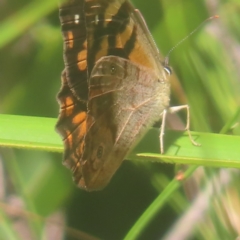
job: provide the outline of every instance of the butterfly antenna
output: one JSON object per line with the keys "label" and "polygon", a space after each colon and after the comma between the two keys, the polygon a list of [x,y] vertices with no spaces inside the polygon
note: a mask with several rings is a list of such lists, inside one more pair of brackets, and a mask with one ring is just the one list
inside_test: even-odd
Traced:
{"label": "butterfly antenna", "polygon": [[212,16],[203,21],[200,25],[191,32],[185,37],[181,40],[171,49],[170,50],[166,56],[164,62],[164,66],[168,66],[169,60],[169,56],[171,52],[181,44],[189,37],[193,34],[200,28],[203,27],[201,26],[205,24],[205,22],[206,22],[213,19],[219,18],[219,16],[217,15],[213,15],[215,16]]}

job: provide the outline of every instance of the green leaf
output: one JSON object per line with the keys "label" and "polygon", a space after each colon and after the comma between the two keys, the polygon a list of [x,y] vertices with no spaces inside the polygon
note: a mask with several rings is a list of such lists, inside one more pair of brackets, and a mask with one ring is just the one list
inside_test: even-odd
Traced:
{"label": "green leaf", "polygon": [[19,148],[28,149],[41,150],[59,152],[63,151],[63,146],[62,142],[60,138],[54,130],[54,126],[57,120],[52,118],[32,117],[25,116],[5,115],[0,115],[0,145],[2,146]]}
{"label": "green leaf", "polygon": [[186,132],[168,131],[165,134],[164,145],[165,143],[165,154],[163,155],[159,154],[159,144],[158,140],[159,132],[157,129],[151,129],[140,143],[136,147],[130,155],[130,160],[145,160],[163,162],[169,163],[190,164],[212,167],[225,167],[240,168],[240,136],[236,136],[219,134],[206,133],[192,132],[194,139],[202,146],[193,146]]}
{"label": "green leaf", "polygon": [[[240,137],[228,135],[207,133],[202,133],[192,132],[193,138],[202,146],[193,146],[191,143],[187,133],[175,131],[166,131],[164,140],[165,150],[165,155],[159,154],[159,130],[152,128],[127,157],[127,159],[133,160],[156,161],[169,163],[188,164],[216,167],[229,167],[240,168]],[[63,145],[60,138],[54,130],[54,126],[57,120],[49,118],[21,116],[7,115],[0,115],[0,146],[50,151],[59,152],[63,151]]]}

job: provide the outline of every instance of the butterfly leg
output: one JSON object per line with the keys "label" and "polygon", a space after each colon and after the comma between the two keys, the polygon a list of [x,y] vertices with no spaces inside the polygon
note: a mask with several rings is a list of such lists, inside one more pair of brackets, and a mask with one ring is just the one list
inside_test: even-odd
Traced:
{"label": "butterfly leg", "polygon": [[159,138],[160,140],[160,151],[162,155],[164,152],[164,146],[163,139],[165,127],[166,118],[167,114],[167,109],[164,109],[162,113],[162,121],[161,125]]}
{"label": "butterfly leg", "polygon": [[182,106],[177,106],[171,107],[167,110],[171,113],[173,113],[183,110],[181,109],[186,109],[187,113],[187,121],[185,129],[188,133],[188,135],[193,145],[198,146],[202,145],[194,141],[194,139],[192,137],[190,130],[190,110],[189,105],[180,105]]}

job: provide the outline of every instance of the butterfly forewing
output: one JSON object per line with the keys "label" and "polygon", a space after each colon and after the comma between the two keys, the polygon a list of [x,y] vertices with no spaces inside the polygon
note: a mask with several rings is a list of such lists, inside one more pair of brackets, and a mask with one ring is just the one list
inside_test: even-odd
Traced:
{"label": "butterfly forewing", "polygon": [[[87,0],[85,6],[86,22],[88,49],[88,65],[89,73],[91,73],[92,68],[99,59],[104,56],[112,55],[128,59],[134,62],[147,67],[151,69],[155,69],[157,72],[157,66],[161,65],[158,51],[142,18],[138,11],[136,11],[129,1],[123,0]],[[158,74],[162,74],[162,67]]]}
{"label": "butterfly forewing", "polygon": [[74,169],[82,155],[84,139],[86,131],[86,121],[87,113],[86,104],[80,101],[79,102],[70,89],[68,84],[66,74],[63,70],[62,77],[62,86],[60,91],[58,95],[58,98],[60,106],[60,111],[59,118],[57,123],[56,128],[63,138],[65,148],[64,155],[64,164],[69,168]]}
{"label": "butterfly forewing", "polygon": [[84,138],[86,133],[86,126],[87,106],[88,92],[87,77],[86,54],[78,54],[87,49],[84,7],[84,0],[70,0],[60,5],[59,14],[61,22],[62,32],[64,43],[64,55],[65,69],[62,74],[62,86],[58,96],[60,107],[60,113],[56,128],[63,138],[65,151],[64,152],[64,158],[63,163],[73,171],[77,172],[79,164],[83,151]]}
{"label": "butterfly forewing", "polygon": [[64,57],[66,76],[68,84],[71,90],[78,99],[82,101],[87,101],[88,97],[88,89],[87,80],[88,76],[87,69],[87,51],[86,28],[84,6],[85,5],[84,0],[71,0],[61,5],[59,12],[64,43]]}

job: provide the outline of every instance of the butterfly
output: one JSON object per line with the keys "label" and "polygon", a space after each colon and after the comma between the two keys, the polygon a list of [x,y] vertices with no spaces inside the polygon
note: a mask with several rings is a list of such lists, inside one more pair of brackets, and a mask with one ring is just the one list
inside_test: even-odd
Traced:
{"label": "butterfly", "polygon": [[170,68],[164,63],[164,59],[160,54],[141,14],[128,0],[69,0],[60,6],[59,11],[64,42],[64,56],[65,68],[62,74],[62,87],[57,97],[60,105],[60,113],[56,128],[63,139],[65,148],[63,164],[72,170],[75,183],[81,188],[89,191],[102,189],[106,186],[126,156],[152,125],[162,117],[162,125],[160,135],[161,150],[163,154],[163,139],[166,111],[176,111],[189,106],[185,105],[169,109],[170,93],[170,83],[169,78],[171,74]]}

